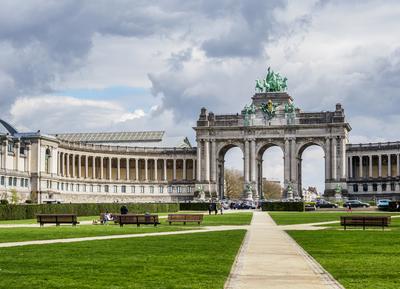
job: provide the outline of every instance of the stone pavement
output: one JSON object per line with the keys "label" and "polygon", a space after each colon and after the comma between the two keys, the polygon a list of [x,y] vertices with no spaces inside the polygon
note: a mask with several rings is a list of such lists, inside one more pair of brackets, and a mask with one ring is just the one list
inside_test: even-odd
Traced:
{"label": "stone pavement", "polygon": [[225,289],[249,288],[254,289],[262,288],[287,289],[305,289],[344,288],[328,273],[291,238],[283,229],[276,225],[270,216],[264,212],[254,212],[252,222],[249,229],[230,275],[225,285]]}

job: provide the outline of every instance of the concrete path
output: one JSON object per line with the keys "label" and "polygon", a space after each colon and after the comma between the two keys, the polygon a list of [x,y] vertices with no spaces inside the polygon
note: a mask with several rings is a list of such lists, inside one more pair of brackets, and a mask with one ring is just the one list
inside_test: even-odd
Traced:
{"label": "concrete path", "polygon": [[152,233],[130,234],[116,235],[98,236],[92,237],[70,238],[62,239],[42,240],[28,241],[14,242],[0,243],[0,248],[15,247],[19,246],[36,245],[50,244],[59,243],[68,243],[88,241],[103,240],[117,239],[132,238],[149,237],[156,236],[177,235],[186,234],[201,233],[210,232],[225,231],[243,229],[241,230],[246,230],[250,227],[247,225],[242,225],[240,226],[213,226],[201,227],[201,229],[178,231]]}
{"label": "concrete path", "polygon": [[260,288],[289,289],[305,289],[344,288],[336,281],[310,256],[279,227],[274,222],[270,216],[264,212],[254,212],[252,222],[230,275],[225,285],[225,289],[249,288],[256,289]]}

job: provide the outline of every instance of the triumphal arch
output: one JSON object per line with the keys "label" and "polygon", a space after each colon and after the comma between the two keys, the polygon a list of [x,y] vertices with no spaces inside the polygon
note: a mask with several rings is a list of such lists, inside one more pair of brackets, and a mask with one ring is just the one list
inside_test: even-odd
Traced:
{"label": "triumphal arch", "polygon": [[224,115],[217,115],[202,108],[195,128],[197,144],[197,174],[196,178],[197,186],[206,191],[215,194],[220,198],[224,198],[224,155],[232,147],[239,147],[243,153],[244,187],[244,197],[248,199],[257,199],[262,197],[262,158],[264,151],[273,146],[281,147],[284,157],[284,196],[288,198],[301,197],[302,187],[301,180],[302,154],[305,149],[313,144],[319,146],[324,150],[325,170],[325,193],[333,192],[340,193],[346,190],[346,145],[351,127],[346,121],[344,111],[341,104],[336,104],[335,111],[311,112],[304,112],[299,108],[295,106],[294,100],[286,91],[286,79],[269,69],[265,79],[256,80],[256,92],[253,96],[250,105],[246,105],[240,113]]}

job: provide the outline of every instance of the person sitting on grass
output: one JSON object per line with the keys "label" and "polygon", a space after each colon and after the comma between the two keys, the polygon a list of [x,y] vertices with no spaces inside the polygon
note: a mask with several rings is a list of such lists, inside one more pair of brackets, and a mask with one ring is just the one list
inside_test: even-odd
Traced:
{"label": "person sitting on grass", "polygon": [[109,211],[107,209],[106,212],[103,216],[103,224],[107,224],[108,221],[112,221],[113,219],[111,213],[107,212]]}

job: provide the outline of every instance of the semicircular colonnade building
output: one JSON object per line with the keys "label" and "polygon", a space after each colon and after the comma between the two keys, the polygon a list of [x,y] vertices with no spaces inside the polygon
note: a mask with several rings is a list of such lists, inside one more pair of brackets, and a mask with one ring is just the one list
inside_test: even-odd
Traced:
{"label": "semicircular colonnade building", "polygon": [[51,202],[153,202],[187,201],[195,199],[195,190],[203,190],[219,198],[225,198],[224,161],[226,152],[233,147],[238,147],[243,152],[244,198],[256,200],[263,197],[263,153],[272,146],[278,147],[283,151],[284,177],[284,198],[302,197],[302,154],[307,147],[314,145],[321,147],[324,153],[325,195],[330,196],[366,199],[377,199],[381,198],[400,199],[400,142],[361,144],[349,144],[348,139],[351,128],[347,122],[342,106],[338,103],[333,111],[305,112],[294,106],[294,99],[285,92],[260,92],[253,95],[251,104],[237,114],[217,115],[202,108],[195,128],[197,147],[193,147],[187,137],[168,137],[164,131],[44,134],[40,131],[21,133],[4,120],[0,120],[0,199],[9,199],[16,193],[20,201],[31,200],[38,203]]}

